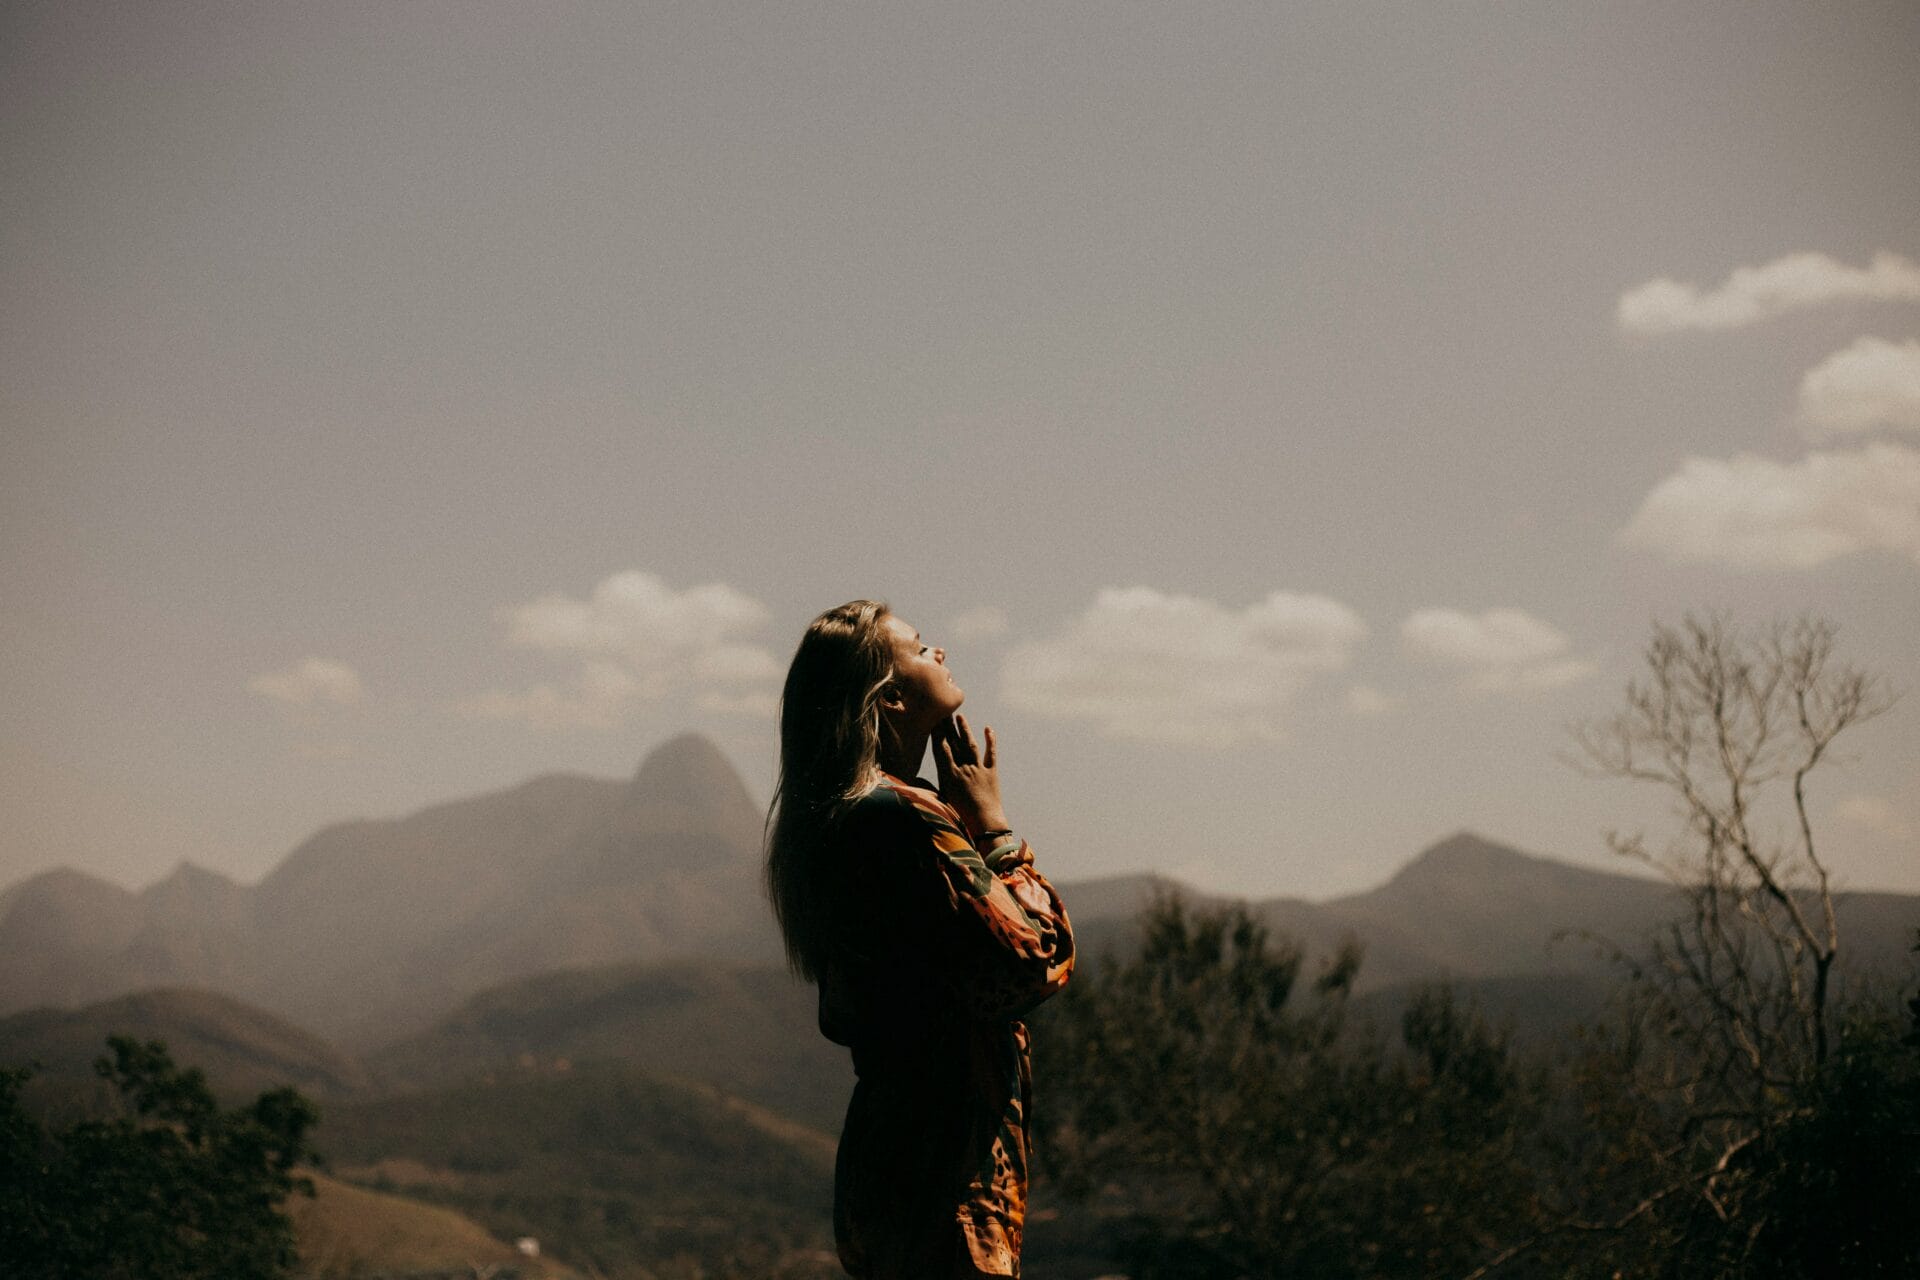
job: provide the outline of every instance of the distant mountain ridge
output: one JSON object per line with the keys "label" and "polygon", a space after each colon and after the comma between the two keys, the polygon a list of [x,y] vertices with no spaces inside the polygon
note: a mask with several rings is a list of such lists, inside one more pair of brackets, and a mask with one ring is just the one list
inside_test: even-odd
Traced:
{"label": "distant mountain ridge", "polygon": [[[413,1261],[505,1257],[503,1241],[529,1232],[581,1259],[636,1246],[650,1260],[686,1246],[744,1245],[768,1261],[827,1257],[833,1139],[854,1080],[847,1052],[817,1034],[814,991],[785,972],[759,878],[760,814],[725,758],[702,738],[667,742],[625,783],[559,774],[386,822],[350,822],[319,831],[253,888],[187,864],[139,894],[63,869],[0,890],[0,1068],[41,1060],[34,1096],[47,1107],[83,1107],[101,1088],[87,1068],[111,1032],[161,1039],[230,1097],[286,1082],[323,1101],[317,1143],[352,1186],[330,1185],[331,1213],[303,1218],[302,1244],[330,1252],[365,1250],[373,1233]],[[1280,896],[1246,904],[1281,944],[1300,946],[1311,966],[1351,935],[1365,946],[1354,1016],[1390,1036],[1418,984],[1445,980],[1523,1039],[1556,1042],[1572,1022],[1599,1015],[1620,973],[1596,948],[1558,935],[1582,931],[1632,945],[1672,917],[1682,900],[1668,884],[1554,862],[1462,831],[1424,850],[1379,887],[1322,903]],[[1140,909],[1160,893],[1206,907],[1226,901],[1157,875],[1060,883],[1085,964],[1138,946]],[[1897,974],[1911,991],[1920,895],[1851,894],[1839,904],[1847,967]],[[365,1195],[368,1184],[431,1200],[443,1208]],[[1034,1013],[1042,1039],[1057,1002]]]}
{"label": "distant mountain ridge", "polygon": [[264,1006],[344,1042],[373,1043],[419,1026],[485,987],[542,970],[701,955],[771,961],[778,943],[759,888],[760,813],[731,765],[710,741],[688,734],[657,747],[628,782],[549,774],[508,790],[434,806],[397,820],[342,823],[316,832],[254,888],[187,864],[139,894],[66,869],[35,876],[0,893],[0,1012],[42,1005],[76,1005],[159,984],[206,987]]}
{"label": "distant mountain ridge", "polygon": [[[45,873],[0,891],[0,1013],[44,1005],[75,1006],[157,986],[208,988],[262,1007],[358,1051],[421,1035],[474,996],[548,973],[688,962],[775,967],[781,951],[759,878],[762,813],[725,757],[706,739],[688,734],[659,746],[627,782],[554,773],[506,790],[430,807],[400,819],[344,823],[318,831],[253,888],[188,864],[138,894],[68,869]],[[1268,927],[1316,958],[1352,935],[1366,946],[1358,986],[1368,992],[1436,978],[1478,982],[1534,975],[1603,978],[1614,971],[1595,946],[1560,935],[1588,933],[1634,946],[1680,906],[1665,883],[1555,862],[1462,831],[1426,849],[1377,889],[1319,903],[1281,896],[1249,904]],[[1086,957],[1131,947],[1138,910],[1157,892],[1178,892],[1197,903],[1220,901],[1160,876],[1123,876],[1060,886]],[[1906,973],[1920,895],[1852,894],[1840,904],[1847,967]],[[737,979],[715,980],[724,1002],[744,1000]]]}
{"label": "distant mountain ridge", "polygon": [[1630,944],[1645,938],[1677,905],[1673,888],[1663,882],[1584,868],[1526,853],[1462,831],[1426,849],[1378,888],[1315,905],[1284,898],[1260,904],[1261,913],[1273,927],[1326,943],[1335,932],[1358,936],[1368,947],[1360,978],[1363,989],[1437,977],[1477,978],[1528,973],[1590,973],[1609,964],[1590,947],[1558,936],[1566,931],[1586,931]]}
{"label": "distant mountain ridge", "polygon": [[[1365,952],[1356,988],[1364,993],[1432,980],[1473,981],[1531,976],[1611,978],[1619,973],[1601,941],[1631,948],[1644,943],[1682,908],[1679,892],[1663,881],[1581,867],[1518,850],[1462,831],[1428,847],[1375,889],[1320,902],[1283,896],[1246,903],[1274,937],[1298,944],[1310,959],[1330,954],[1349,936],[1361,942]],[[1127,951],[1137,933],[1133,917],[1158,893],[1175,892],[1196,906],[1221,905],[1234,900],[1199,892],[1163,877],[1139,874],[1061,886],[1084,955]],[[1920,894],[1842,893],[1835,896],[1846,970],[1898,977],[1915,969],[1909,950],[1920,921]]]}

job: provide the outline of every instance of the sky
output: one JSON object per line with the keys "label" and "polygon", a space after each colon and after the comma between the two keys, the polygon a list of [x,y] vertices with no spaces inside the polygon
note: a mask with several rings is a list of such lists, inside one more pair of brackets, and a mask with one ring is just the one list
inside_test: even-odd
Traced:
{"label": "sky", "polygon": [[1459,829],[1583,865],[1612,866],[1607,830],[1676,831],[1661,798],[1572,768],[1570,728],[1615,710],[1655,623],[1713,610],[1746,627],[1812,612],[1839,626],[1841,653],[1907,696],[1844,738],[1813,786],[1814,822],[1842,886],[1920,891],[1920,36],[1914,4],[937,4],[94,4],[69,0],[0,10],[0,885],[61,864],[139,888],[186,860],[253,882],[326,823],[399,814],[561,770],[618,778],[677,732],[711,735],[763,801],[772,785],[777,682],[807,620],[847,598],[883,597],[949,655],[973,721],[997,727],[1009,814],[1056,880],[1153,870],[1220,893],[1319,898],[1363,890]]}

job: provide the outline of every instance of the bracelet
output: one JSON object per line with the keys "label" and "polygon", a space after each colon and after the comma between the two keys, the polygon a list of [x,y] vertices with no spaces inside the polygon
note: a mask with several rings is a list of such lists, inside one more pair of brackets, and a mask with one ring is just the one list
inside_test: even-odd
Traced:
{"label": "bracelet", "polygon": [[1012,828],[998,828],[994,829],[984,830],[979,833],[979,839],[986,841],[996,841],[1013,836]]}

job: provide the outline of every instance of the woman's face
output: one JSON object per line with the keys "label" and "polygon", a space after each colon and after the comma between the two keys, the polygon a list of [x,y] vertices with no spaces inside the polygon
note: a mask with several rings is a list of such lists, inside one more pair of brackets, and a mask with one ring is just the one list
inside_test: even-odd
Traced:
{"label": "woman's face", "polygon": [[930,732],[961,707],[965,694],[946,667],[944,651],[925,644],[916,628],[898,616],[888,615],[882,624],[892,642],[894,674],[892,681],[904,708],[893,713],[901,718],[903,729]]}

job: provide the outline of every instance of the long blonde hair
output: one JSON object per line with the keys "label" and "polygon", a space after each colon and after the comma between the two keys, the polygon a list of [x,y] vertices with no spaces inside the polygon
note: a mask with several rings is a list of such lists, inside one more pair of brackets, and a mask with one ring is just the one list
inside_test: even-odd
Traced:
{"label": "long blonde hair", "polygon": [[884,601],[855,600],[822,613],[807,628],[792,660],[782,692],[780,769],[767,822],[766,885],[792,970],[803,978],[817,981],[829,949],[829,923],[816,866],[816,856],[847,809],[876,785],[881,740],[880,697],[894,673],[890,638],[883,625],[890,612]]}

